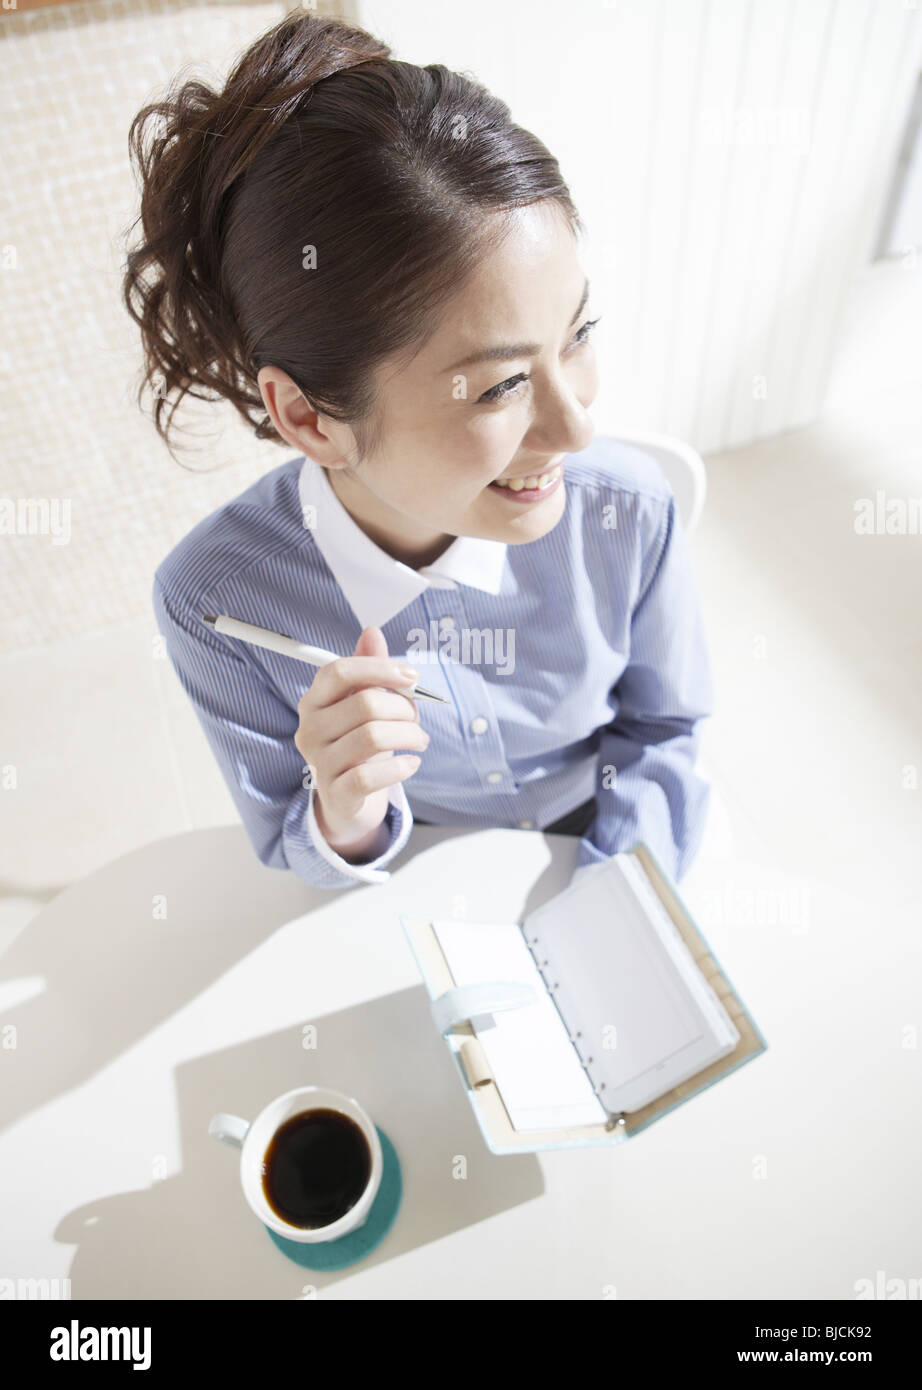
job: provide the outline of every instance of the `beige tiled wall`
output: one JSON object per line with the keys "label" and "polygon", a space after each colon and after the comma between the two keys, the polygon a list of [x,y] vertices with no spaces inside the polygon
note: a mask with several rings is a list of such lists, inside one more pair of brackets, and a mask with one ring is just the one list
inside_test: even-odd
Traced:
{"label": "beige tiled wall", "polygon": [[127,153],[127,130],[137,109],[164,92],[172,77],[187,63],[214,86],[220,84],[237,54],[292,7],[284,3],[174,3],[163,0],[96,0],[27,12],[4,12],[0,22],[0,309],[0,651],[15,650],[106,627],[150,612],[151,574],[165,553],[195,522],[295,451],[256,440],[229,404],[203,404],[183,417],[195,427],[196,452],[186,460],[200,475],[178,466],[135,401],[141,358],[139,332],[120,302],[124,236],[136,214],[136,188]]}

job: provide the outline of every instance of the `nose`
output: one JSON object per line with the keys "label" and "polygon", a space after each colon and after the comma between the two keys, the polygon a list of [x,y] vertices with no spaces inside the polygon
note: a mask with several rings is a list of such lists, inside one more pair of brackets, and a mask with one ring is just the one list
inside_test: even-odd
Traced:
{"label": "nose", "polygon": [[588,412],[588,406],[596,396],[594,390],[585,401],[574,392],[565,388],[555,392],[552,399],[546,399],[539,404],[527,438],[527,451],[531,453],[552,455],[577,453],[588,447],[595,435],[596,427]]}

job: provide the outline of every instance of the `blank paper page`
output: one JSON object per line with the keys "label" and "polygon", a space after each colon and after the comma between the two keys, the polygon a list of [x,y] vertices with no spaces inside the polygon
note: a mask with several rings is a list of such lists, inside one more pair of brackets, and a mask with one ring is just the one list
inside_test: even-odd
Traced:
{"label": "blank paper page", "polygon": [[634,1111],[651,1102],[732,1049],[732,1043],[715,1036],[714,1025],[683,978],[682,969],[698,970],[689,954],[673,957],[638,900],[619,862],[626,856],[614,856],[600,872],[588,876],[530,914],[524,926],[529,946],[548,964],[543,973],[560,982],[557,997],[561,1013],[581,1034],[579,1046],[584,1057],[593,1059],[592,1074],[600,1084],[604,1079],[606,1103],[614,1110]]}
{"label": "blank paper page", "polygon": [[517,924],[486,924],[455,921],[435,921],[432,925],[457,987],[502,980],[531,984],[538,997],[537,1003],[499,1012],[471,1022],[494,1077],[513,1126],[518,1130],[552,1129],[605,1122],[608,1115],[597,1099],[552,998],[548,996],[540,974]]}

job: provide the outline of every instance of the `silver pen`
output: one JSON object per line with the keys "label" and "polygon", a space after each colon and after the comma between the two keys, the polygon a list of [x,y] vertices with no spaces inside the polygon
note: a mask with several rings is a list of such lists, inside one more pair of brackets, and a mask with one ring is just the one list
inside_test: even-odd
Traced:
{"label": "silver pen", "polygon": [[[204,613],[203,620],[219,632],[260,647],[280,653],[319,667],[340,659],[338,655],[324,649],[306,644],[289,637],[225,615],[215,616]],[[411,696],[449,704],[446,699],[417,685],[397,691]]]}

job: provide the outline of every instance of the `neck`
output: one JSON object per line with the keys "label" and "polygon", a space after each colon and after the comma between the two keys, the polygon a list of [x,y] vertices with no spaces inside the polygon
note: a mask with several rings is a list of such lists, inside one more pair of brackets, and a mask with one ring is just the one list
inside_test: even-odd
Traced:
{"label": "neck", "polygon": [[453,535],[433,532],[388,506],[343,469],[327,469],[327,477],[335,495],[364,534],[392,558],[416,570],[431,564],[441,556],[457,538]]}

